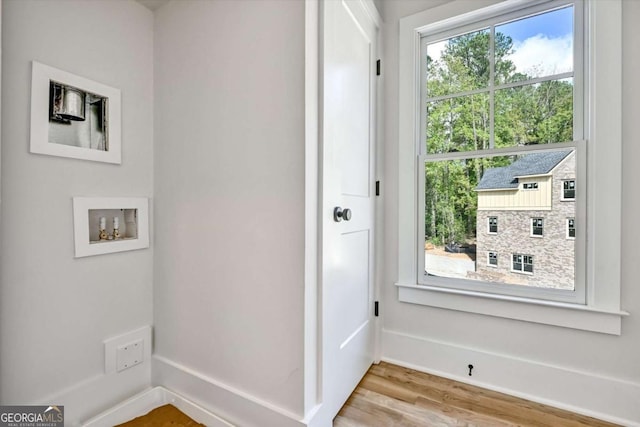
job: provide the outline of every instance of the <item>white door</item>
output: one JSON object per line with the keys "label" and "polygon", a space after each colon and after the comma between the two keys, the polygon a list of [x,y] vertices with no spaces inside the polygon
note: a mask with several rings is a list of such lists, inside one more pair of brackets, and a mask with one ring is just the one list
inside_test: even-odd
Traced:
{"label": "white door", "polygon": [[[324,49],[322,67],[323,132],[322,141],[322,317],[323,359],[322,392],[323,409],[332,420],[373,362],[374,325],[373,316],[373,239],[375,183],[374,178],[375,141],[376,51],[377,27],[367,12],[364,2],[359,0],[328,0],[323,3],[324,24],[323,29]],[[343,209],[342,218],[335,215],[335,209]]]}

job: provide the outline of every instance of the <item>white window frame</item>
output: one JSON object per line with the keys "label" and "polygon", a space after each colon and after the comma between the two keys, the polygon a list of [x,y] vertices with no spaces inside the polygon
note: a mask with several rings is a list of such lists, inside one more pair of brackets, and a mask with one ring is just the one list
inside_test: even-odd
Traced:
{"label": "white window frame", "polygon": [[[488,251],[487,254],[487,265],[488,267],[497,268],[498,266],[498,252],[494,251]],[[495,255],[496,263],[495,265],[490,263],[491,258],[491,254],[493,254]]]}
{"label": "white window frame", "polygon": [[[535,191],[539,189],[539,186],[537,182],[533,182],[529,183],[523,183],[522,186],[523,184],[522,190],[527,191]],[[530,187],[530,188],[527,187],[531,186]]]}
{"label": "white window frame", "polygon": [[[535,286],[514,286],[505,282],[473,280],[464,278],[439,277],[429,273],[429,266],[425,265],[425,258],[418,256],[418,272],[425,272],[417,277],[418,284],[511,296],[583,304],[586,299],[584,274],[574,275],[574,291]],[[522,5],[516,10],[511,10],[479,19],[471,19],[469,23],[453,25],[451,29],[428,31],[420,40],[422,61],[423,65],[429,43],[446,39],[464,32],[472,32],[479,28],[498,25],[502,23],[572,5],[576,15],[574,40],[581,40],[580,22],[583,15],[582,3],[571,0],[547,0],[543,2]],[[580,141],[521,147],[513,147],[463,152],[429,154],[425,152],[424,136],[426,132],[426,123],[425,98],[430,99],[423,91],[419,103],[422,109],[419,114],[422,121],[416,142],[416,151],[420,165],[444,160],[449,161],[464,158],[530,153],[539,150],[559,150],[574,149],[576,158],[576,177],[587,179],[579,174],[586,172],[585,156],[586,146],[585,141]],[[574,53],[574,72],[544,77],[552,80],[572,77],[576,88],[584,88],[583,79],[584,71],[582,50],[575,48]],[[584,136],[583,115],[583,90],[575,89],[574,94],[574,139],[580,139]],[[425,204],[423,191],[418,191],[417,215],[422,217]],[[425,187],[425,173],[419,172],[416,178],[420,189]],[[423,68],[419,73],[422,80],[422,91],[426,86],[426,73]],[[418,221],[418,236],[425,235],[423,221]],[[584,198],[576,205],[576,209],[584,213],[585,209]],[[488,87],[490,98],[496,89],[490,81]],[[525,86],[538,79],[520,81],[516,84]],[[577,240],[578,245],[585,245],[586,240]],[[530,237],[542,238],[542,236],[533,235],[530,230]],[[492,134],[489,141],[493,141]],[[583,247],[576,250],[583,251]]]}
{"label": "white window frame", "polygon": [[[584,280],[586,293],[584,303],[556,302],[543,299],[495,294],[465,289],[455,289],[434,285],[418,285],[418,255],[421,250],[418,237],[417,205],[418,183],[416,179],[418,167],[416,142],[420,136],[420,118],[418,114],[420,102],[420,77],[418,65],[421,36],[522,8],[526,5],[545,4],[545,0],[489,0],[481,2],[455,1],[400,19],[399,71],[399,125],[398,272],[397,283],[400,301],[436,307],[611,334],[620,335],[622,316],[628,315],[620,306],[621,171],[621,0],[602,2],[585,0],[584,7],[589,25],[584,45],[587,75],[593,77],[585,82],[585,129],[589,156],[579,155],[578,170],[582,161],[586,162],[589,173],[577,192],[577,200],[586,200],[584,213],[577,212],[575,220],[583,224],[576,232],[581,241],[589,233],[589,246],[576,246],[576,260],[581,264],[576,270],[576,279]],[[582,40],[575,40],[576,46],[583,46]]]}
{"label": "white window frame", "polygon": [[[572,218],[566,218],[566,239],[571,240],[575,240],[575,218],[571,217]],[[570,228],[570,221],[574,221],[574,236],[570,236],[570,232],[569,234]]]}
{"label": "white window frame", "polygon": [[[530,220],[530,237],[539,238],[543,238],[544,236],[544,225],[545,221],[543,217],[531,217]],[[542,226],[540,227],[542,232],[541,234],[534,234],[534,227],[535,229],[533,222],[536,220],[542,220]]]}
{"label": "white window frame", "polygon": [[[487,233],[493,235],[497,235],[499,231],[499,226],[498,217],[496,216],[490,216],[488,217],[487,218]],[[496,219],[496,231],[491,231],[491,219],[494,218]]]}
{"label": "white window frame", "polygon": [[[561,180],[561,200],[564,201],[575,201],[576,199],[575,195],[577,191],[576,180],[576,179],[571,178],[573,179],[565,179]],[[565,190],[564,188],[565,182],[574,182],[574,197],[572,198],[566,198],[565,195]]]}

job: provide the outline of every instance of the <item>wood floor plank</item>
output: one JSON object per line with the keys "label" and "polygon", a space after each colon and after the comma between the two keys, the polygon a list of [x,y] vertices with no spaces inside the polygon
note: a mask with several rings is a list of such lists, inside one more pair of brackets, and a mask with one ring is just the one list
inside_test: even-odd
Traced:
{"label": "wood floor plank", "polygon": [[489,390],[383,362],[372,366],[334,421],[334,427],[509,427],[612,427],[616,425],[588,417]]}

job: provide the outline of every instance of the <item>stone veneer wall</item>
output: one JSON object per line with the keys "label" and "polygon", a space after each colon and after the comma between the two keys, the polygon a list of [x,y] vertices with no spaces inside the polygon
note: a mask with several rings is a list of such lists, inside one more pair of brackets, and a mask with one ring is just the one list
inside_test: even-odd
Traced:
{"label": "stone veneer wall", "polygon": [[[571,154],[552,171],[552,210],[479,210],[477,216],[477,248],[476,271],[468,273],[470,278],[514,284],[563,289],[573,289],[575,272],[575,241],[567,238],[567,218],[575,218],[575,201],[561,201],[563,180],[575,178],[575,155]],[[515,272],[511,270],[513,253],[533,256],[533,274]],[[544,218],[543,237],[531,237],[531,218]],[[498,217],[498,234],[488,234],[488,218],[492,216]],[[498,267],[488,266],[488,251],[498,252]]]}

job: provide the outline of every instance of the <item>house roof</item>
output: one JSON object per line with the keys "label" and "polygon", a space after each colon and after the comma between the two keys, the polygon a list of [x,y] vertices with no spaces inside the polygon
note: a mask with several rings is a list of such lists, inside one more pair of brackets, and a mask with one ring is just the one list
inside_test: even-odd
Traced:
{"label": "house roof", "polygon": [[517,177],[527,176],[544,175],[549,173],[566,157],[573,151],[571,150],[563,150],[528,154],[520,157],[510,165],[502,167],[498,167],[485,170],[485,172],[475,190],[513,189],[517,189],[519,183]]}

